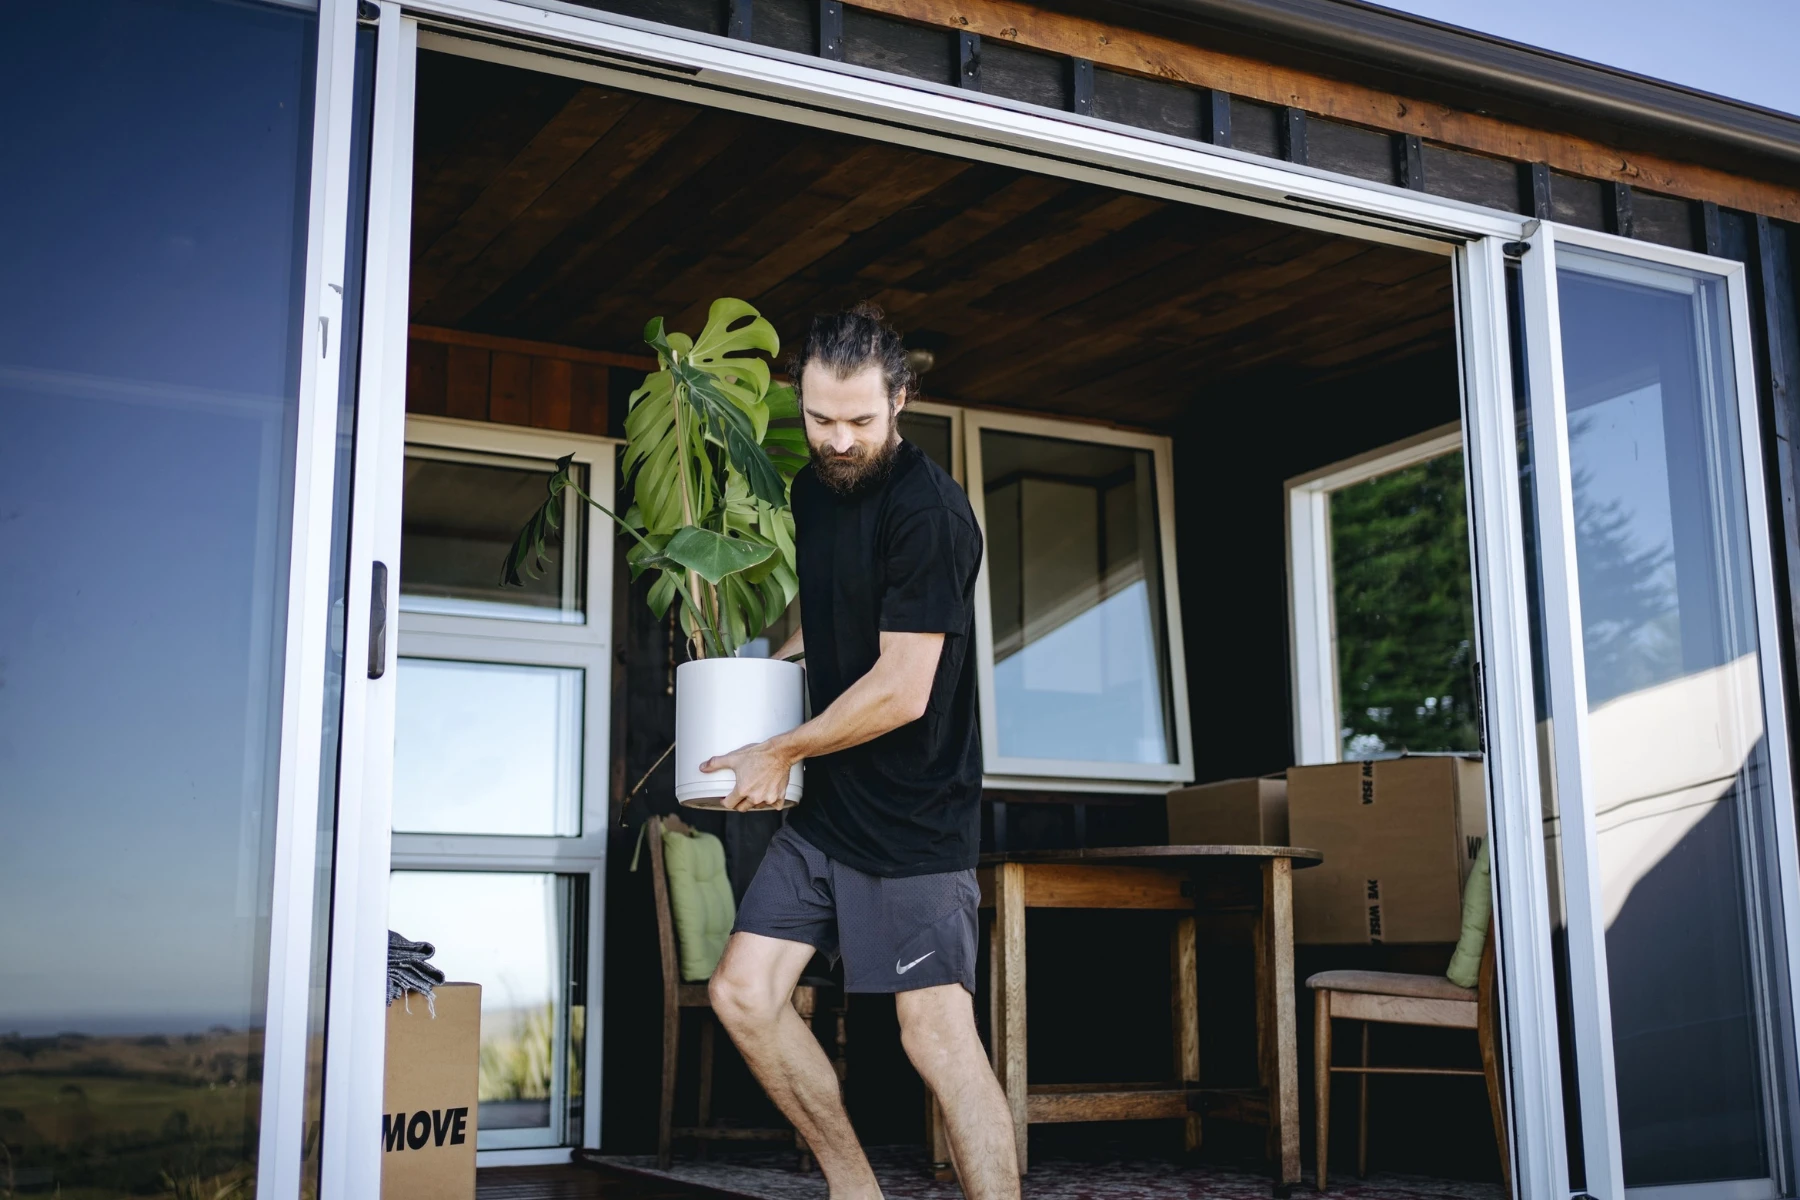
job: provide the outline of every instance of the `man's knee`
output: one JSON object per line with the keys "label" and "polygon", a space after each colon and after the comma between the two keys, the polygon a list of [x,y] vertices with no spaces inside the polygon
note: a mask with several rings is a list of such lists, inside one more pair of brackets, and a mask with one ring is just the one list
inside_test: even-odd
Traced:
{"label": "man's knee", "polygon": [[972,1000],[960,985],[951,984],[898,994],[896,1008],[903,1047],[911,1060],[922,1073],[930,1073],[936,1068],[972,1056],[981,1059],[982,1053],[974,1019]]}
{"label": "man's knee", "polygon": [[708,994],[713,1011],[721,1023],[731,1030],[748,1029],[775,1022],[787,1000],[781,993],[775,971],[765,964],[763,969],[727,952],[708,983]]}

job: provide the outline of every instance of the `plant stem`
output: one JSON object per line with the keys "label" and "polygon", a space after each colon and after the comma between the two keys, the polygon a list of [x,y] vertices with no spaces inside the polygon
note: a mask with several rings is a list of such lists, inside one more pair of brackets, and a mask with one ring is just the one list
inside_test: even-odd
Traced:
{"label": "plant stem", "polygon": [[[692,526],[694,519],[687,465],[685,461],[687,432],[684,427],[683,385],[678,380],[673,384],[671,396],[674,413],[675,431],[678,441],[677,463],[684,522]],[[696,611],[703,614],[706,610],[702,603],[701,581],[698,572],[690,569],[688,573],[688,583]],[[698,659],[705,657],[705,647],[700,632],[697,628],[690,637],[692,657]]]}

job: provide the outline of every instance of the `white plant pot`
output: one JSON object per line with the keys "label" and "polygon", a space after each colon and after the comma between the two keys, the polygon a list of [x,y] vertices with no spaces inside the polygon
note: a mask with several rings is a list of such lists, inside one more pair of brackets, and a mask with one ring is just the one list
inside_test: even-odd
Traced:
{"label": "white plant pot", "polygon": [[[804,669],[798,664],[774,659],[732,657],[695,660],[679,665],[676,672],[676,743],[674,751],[677,799],[682,805],[719,810],[736,781],[732,770],[702,773],[698,766],[709,758],[790,731],[804,721]],[[792,807],[802,796],[802,766],[796,762],[790,772],[781,808]]]}

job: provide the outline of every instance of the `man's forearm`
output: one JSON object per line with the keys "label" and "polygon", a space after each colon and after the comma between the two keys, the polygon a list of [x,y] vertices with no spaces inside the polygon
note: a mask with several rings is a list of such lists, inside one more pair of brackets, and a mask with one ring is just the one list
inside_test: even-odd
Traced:
{"label": "man's forearm", "polygon": [[880,671],[879,666],[858,680],[824,711],[795,729],[770,740],[770,748],[793,760],[819,756],[866,742],[922,716],[904,694],[890,672]]}
{"label": "man's forearm", "polygon": [[803,626],[797,628],[771,656],[777,660],[785,660],[804,655]]}
{"label": "man's forearm", "polygon": [[789,733],[779,735],[768,743],[770,750],[791,760],[820,756],[866,742],[921,717],[929,701],[932,682],[942,650],[942,634],[883,634],[883,651],[873,668],[847,688],[825,711]]}

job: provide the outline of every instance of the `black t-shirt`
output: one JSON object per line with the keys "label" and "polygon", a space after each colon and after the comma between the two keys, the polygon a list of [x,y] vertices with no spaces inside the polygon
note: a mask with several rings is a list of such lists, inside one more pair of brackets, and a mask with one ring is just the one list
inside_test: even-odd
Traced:
{"label": "black t-shirt", "polygon": [[944,633],[943,646],[925,715],[865,743],[806,761],[805,797],[789,817],[794,830],[834,860],[879,876],[898,877],[967,869],[977,863],[982,766],[976,703],[974,592],[983,546],[966,494],[947,473],[910,442],[901,442],[886,480],[852,496],[839,496],[804,469],[792,486],[805,657],[812,711],[819,714],[876,664],[882,632]]}

